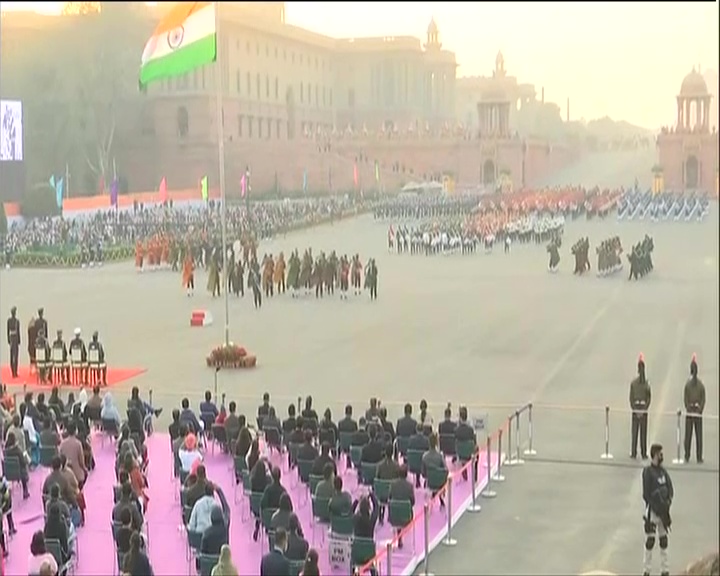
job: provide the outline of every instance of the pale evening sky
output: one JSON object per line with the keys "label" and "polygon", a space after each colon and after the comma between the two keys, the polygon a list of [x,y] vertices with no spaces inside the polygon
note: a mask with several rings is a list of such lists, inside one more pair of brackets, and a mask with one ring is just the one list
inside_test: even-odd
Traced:
{"label": "pale evening sky", "polygon": [[[651,128],[672,123],[676,115],[675,100],[682,78],[695,66],[718,70],[720,12],[718,2],[671,2],[665,3],[621,2],[543,3],[501,2],[287,2],[287,22],[335,37],[411,35],[423,37],[432,16],[438,22],[444,47],[456,53],[460,75],[490,74],[498,49],[504,53],[507,70],[521,81],[535,84],[538,91],[544,86],[546,99],[560,104],[564,113],[566,97],[571,99],[571,118],[594,118],[606,115]],[[2,9],[28,9],[49,12],[58,11],[60,2],[1,2]]]}

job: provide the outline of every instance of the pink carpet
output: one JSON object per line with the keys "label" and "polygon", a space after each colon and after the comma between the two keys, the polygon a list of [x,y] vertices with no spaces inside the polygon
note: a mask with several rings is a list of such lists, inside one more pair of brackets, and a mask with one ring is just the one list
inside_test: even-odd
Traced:
{"label": "pink carpet", "polygon": [[[156,434],[147,440],[150,455],[149,482],[150,503],[146,516],[149,533],[149,554],[156,576],[176,576],[189,573],[186,557],[186,535],[181,529],[181,511],[178,496],[178,481],[172,478],[172,463],[167,434]],[[115,446],[106,441],[102,447],[100,435],[94,434],[92,441],[97,464],[85,487],[87,506],[86,525],[78,530],[78,558],[75,572],[77,576],[116,575],[114,546],[111,529],[112,491],[115,480],[113,468]],[[251,538],[253,523],[249,518],[248,501],[239,487],[236,498],[232,462],[229,456],[208,450],[205,460],[209,478],[222,488],[231,507],[230,542],[235,562],[241,574],[258,574],[261,556],[267,551],[267,538],[261,538],[256,544]],[[26,574],[30,540],[33,533],[43,527],[41,487],[48,470],[39,468],[31,473],[30,488],[31,498],[23,502],[20,487],[13,487],[13,511],[18,532],[9,543],[10,555],[5,564],[7,574]],[[308,490],[300,485],[295,472],[287,472],[286,457],[273,456],[274,461],[284,470],[283,483],[290,492],[308,541],[319,551],[321,573],[326,575],[341,574],[339,570],[330,568],[327,538],[323,537],[322,528],[311,526],[311,505],[306,496]],[[392,554],[392,575],[411,573],[423,555],[423,504],[430,498],[425,490],[416,491],[415,524],[405,538],[405,548]],[[454,501],[452,515],[456,521],[471,502],[471,482],[462,480],[460,474],[453,474]],[[435,544],[443,537],[447,524],[447,513],[435,506],[430,515],[431,541]],[[378,552],[384,553],[386,543],[392,536],[388,524],[377,527]],[[347,488],[356,496],[365,488],[358,488],[355,471],[342,471]],[[486,468],[481,465],[478,492],[485,486]],[[386,559],[380,562],[380,573],[386,573]]]}

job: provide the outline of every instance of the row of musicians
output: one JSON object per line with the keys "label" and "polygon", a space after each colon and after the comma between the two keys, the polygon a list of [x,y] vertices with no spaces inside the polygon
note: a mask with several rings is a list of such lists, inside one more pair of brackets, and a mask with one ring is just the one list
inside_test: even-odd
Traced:
{"label": "row of musicians", "polygon": [[[103,385],[106,381],[107,368],[105,361],[105,353],[103,345],[99,340],[99,333],[95,331],[90,342],[86,345],[81,336],[81,330],[77,327],[69,346],[64,342],[62,330],[58,330],[56,339],[51,345],[41,330],[38,334],[35,345],[35,360],[41,379],[52,379],[52,369],[59,369],[67,372],[61,375],[66,381],[70,381],[70,369],[84,371],[88,367],[99,372]],[[85,381],[85,373],[80,376]]]}

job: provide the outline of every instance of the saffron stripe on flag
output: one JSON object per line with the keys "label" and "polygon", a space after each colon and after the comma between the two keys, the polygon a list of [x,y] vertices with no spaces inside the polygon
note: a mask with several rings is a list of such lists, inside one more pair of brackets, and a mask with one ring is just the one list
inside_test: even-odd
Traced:
{"label": "saffron stripe on flag", "polygon": [[[165,34],[185,25],[189,18],[204,9],[210,7],[214,7],[215,2],[178,2],[162,19],[154,31],[154,36]],[[213,22],[213,31],[214,29],[214,20]]]}

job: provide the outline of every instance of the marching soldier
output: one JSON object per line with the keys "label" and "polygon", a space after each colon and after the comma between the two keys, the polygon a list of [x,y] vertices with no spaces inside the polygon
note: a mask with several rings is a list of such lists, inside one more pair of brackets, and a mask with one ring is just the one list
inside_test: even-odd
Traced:
{"label": "marching soldier", "polygon": [[631,458],[637,458],[637,453],[638,433],[640,438],[640,447],[641,455],[643,460],[647,459],[647,440],[648,412],[651,400],[651,388],[646,378],[644,358],[641,353],[637,363],[638,375],[631,383],[629,397],[630,406],[632,411],[631,442]]}
{"label": "marching soldier", "polygon": [[705,388],[703,382],[698,378],[697,374],[698,368],[695,354],[693,354],[690,365],[691,378],[686,383],[684,390],[684,404],[686,413],[684,447],[685,462],[689,462],[693,431],[695,432],[696,452],[697,464],[703,464],[703,451],[702,414],[704,410],[706,399]]}
{"label": "marching soldier", "polygon": [[16,316],[17,308],[13,306],[10,312],[10,316],[7,321],[7,339],[10,349],[10,365],[13,379],[18,377],[19,348],[21,344],[20,327],[20,323]]}

